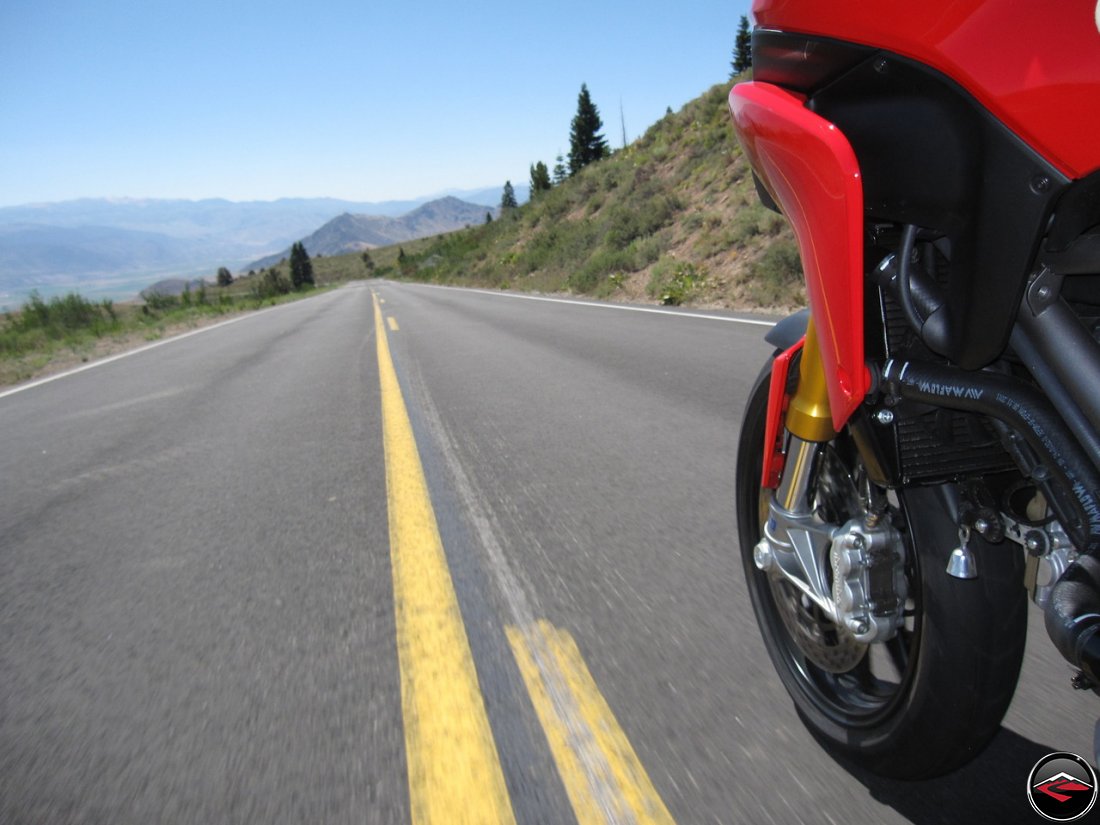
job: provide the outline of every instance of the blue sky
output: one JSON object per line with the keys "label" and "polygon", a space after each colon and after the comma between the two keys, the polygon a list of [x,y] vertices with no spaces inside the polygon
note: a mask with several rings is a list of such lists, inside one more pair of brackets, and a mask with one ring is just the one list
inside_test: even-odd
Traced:
{"label": "blue sky", "polygon": [[0,205],[107,196],[246,200],[322,196],[368,201],[417,197],[449,189],[526,182],[530,163],[568,152],[568,129],[582,81],[587,83],[613,146],[621,144],[620,100],[629,139],[727,76],[739,17],[748,11],[748,0],[670,4],[488,1],[471,3],[253,0],[4,0],[0,5],[0,109],[5,124],[0,142]]}

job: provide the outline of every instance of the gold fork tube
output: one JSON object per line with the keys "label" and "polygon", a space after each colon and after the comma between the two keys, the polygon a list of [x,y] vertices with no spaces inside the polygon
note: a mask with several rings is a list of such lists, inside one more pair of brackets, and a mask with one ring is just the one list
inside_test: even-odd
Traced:
{"label": "gold fork tube", "polygon": [[832,423],[825,369],[814,323],[812,317],[808,324],[799,367],[799,382],[788,408],[785,426],[787,430],[797,437],[810,442],[823,442],[831,440],[837,435]]}

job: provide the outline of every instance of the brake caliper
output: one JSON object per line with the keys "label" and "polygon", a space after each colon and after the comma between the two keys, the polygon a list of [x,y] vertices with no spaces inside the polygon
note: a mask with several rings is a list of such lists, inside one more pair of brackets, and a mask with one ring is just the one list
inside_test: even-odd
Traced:
{"label": "brake caliper", "polygon": [[833,576],[832,596],[838,622],[848,629],[858,641],[869,644],[892,639],[904,621],[904,607],[907,596],[904,547],[901,537],[885,518],[853,519],[834,532],[830,553]]}

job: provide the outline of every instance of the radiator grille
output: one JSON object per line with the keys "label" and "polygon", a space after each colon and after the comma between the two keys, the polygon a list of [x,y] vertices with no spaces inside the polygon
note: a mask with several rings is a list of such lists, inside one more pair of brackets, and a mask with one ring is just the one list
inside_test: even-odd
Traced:
{"label": "radiator grille", "polygon": [[[902,475],[905,481],[935,481],[991,473],[1011,469],[1015,466],[996,434],[983,416],[955,411],[911,404],[902,404],[894,410]],[[888,352],[895,357],[929,359],[935,358],[919,341],[904,319],[900,306],[888,296],[883,295],[883,312]]]}
{"label": "radiator grille", "polygon": [[905,481],[932,481],[995,472],[1013,468],[1014,464],[985,420],[980,416],[948,410],[937,410],[920,415],[901,415],[896,420],[902,471]]}

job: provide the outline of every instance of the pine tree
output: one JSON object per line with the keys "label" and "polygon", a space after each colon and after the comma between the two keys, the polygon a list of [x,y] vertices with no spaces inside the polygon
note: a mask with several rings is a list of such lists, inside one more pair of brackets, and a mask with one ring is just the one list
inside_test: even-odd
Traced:
{"label": "pine tree", "polygon": [[608,153],[606,140],[599,132],[603,125],[596,106],[592,101],[586,84],[582,84],[578,99],[577,112],[572,121],[570,134],[569,175],[573,176],[586,166],[605,157]]}
{"label": "pine tree", "polygon": [[315,284],[312,266],[309,256],[304,246],[300,241],[292,245],[290,257],[291,282],[294,290],[300,290],[307,284],[311,286]]}
{"label": "pine tree", "polygon": [[506,181],[503,189],[501,201],[501,211],[518,208],[518,203],[515,196],[514,190],[510,181]]}
{"label": "pine tree", "polygon": [[731,76],[739,74],[752,67],[751,38],[747,16],[741,15],[738,30],[736,36],[732,67],[733,71]]}
{"label": "pine tree", "polygon": [[555,165],[553,171],[553,184],[558,185],[568,178],[568,172],[564,162],[563,156],[559,153],[555,159]]}
{"label": "pine tree", "polygon": [[233,283],[233,277],[229,269],[225,267],[220,267],[217,272],[216,282],[219,287],[226,287]]}
{"label": "pine tree", "polygon": [[530,167],[530,180],[531,198],[536,197],[539,192],[551,190],[552,186],[549,170],[545,163],[539,161]]}

